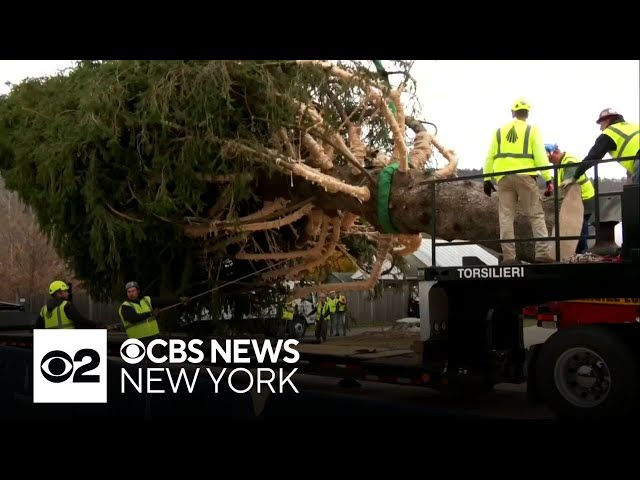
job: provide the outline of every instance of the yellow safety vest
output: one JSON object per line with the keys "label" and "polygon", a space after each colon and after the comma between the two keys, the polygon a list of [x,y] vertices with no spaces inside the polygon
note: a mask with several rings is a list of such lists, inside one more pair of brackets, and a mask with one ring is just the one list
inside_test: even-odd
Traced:
{"label": "yellow safety vest", "polygon": [[330,312],[330,307],[328,301],[326,301],[322,304],[318,303],[317,306],[317,320],[320,320],[326,318],[328,313]]}
{"label": "yellow safety vest", "polygon": [[[595,191],[592,183],[590,179],[584,174],[579,178],[577,183],[581,186],[581,194],[582,200],[587,200],[595,196]],[[561,164],[576,163],[580,163],[577,158],[565,152],[564,156],[561,161]],[[558,169],[558,184],[560,184],[563,180],[566,169]]]}
{"label": "yellow safety vest", "polygon": [[157,321],[153,316],[148,318],[141,322],[135,323],[130,323],[125,320],[122,314],[122,307],[127,306],[132,307],[137,314],[150,312],[153,310],[150,297],[146,296],[141,299],[140,303],[137,303],[126,301],[119,307],[118,312],[123,325],[129,338],[135,338],[139,339],[159,334],[159,329]]}
{"label": "yellow safety vest", "polygon": [[293,302],[286,303],[282,311],[282,318],[286,320],[292,320],[294,317],[294,313],[295,309],[294,304]]}
{"label": "yellow safety vest", "polygon": [[338,298],[338,311],[341,312],[345,311],[346,309],[346,298],[344,295],[340,295]]}
{"label": "yellow safety vest", "polygon": [[[548,166],[548,161],[538,129],[521,120],[515,120],[496,130],[488,156],[485,163],[484,174],[495,173],[523,169]],[[541,170],[541,174],[546,182],[552,179],[549,170]],[[536,171],[520,173],[524,175],[537,176]],[[495,181],[499,181],[504,175],[494,175]],[[538,147],[534,152],[534,145]],[[485,181],[490,179],[485,177]]]}
{"label": "yellow safety vest", "polygon": [[329,307],[330,313],[335,313],[337,310],[337,299],[329,298],[326,301]]}
{"label": "yellow safety vest", "polygon": [[44,318],[45,328],[58,329],[75,329],[75,325],[67,316],[64,310],[65,307],[68,302],[64,300],[61,304],[49,312],[46,305],[40,310],[40,315]]}
{"label": "yellow safety vest", "polygon": [[[634,124],[627,122],[620,122],[609,126],[602,132],[611,138],[616,143],[616,150],[608,152],[613,159],[624,157],[636,157],[640,148],[640,128],[639,124]],[[633,173],[636,160],[631,159],[618,161],[629,173]]]}

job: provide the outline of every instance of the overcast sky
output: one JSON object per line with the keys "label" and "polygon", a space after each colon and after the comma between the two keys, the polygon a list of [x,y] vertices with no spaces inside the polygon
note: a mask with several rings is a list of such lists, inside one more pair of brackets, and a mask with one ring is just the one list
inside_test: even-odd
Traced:
{"label": "overcast sky", "polygon": [[[415,63],[412,73],[418,84],[418,94],[423,107],[423,119],[437,124],[439,136],[444,143],[457,151],[461,168],[482,168],[493,133],[497,128],[511,119],[510,110],[513,101],[519,97],[525,98],[533,105],[528,122],[539,127],[546,143],[558,143],[561,149],[572,153],[582,160],[600,132],[595,121],[599,112],[608,106],[617,109],[628,121],[638,122],[640,118],[640,61],[558,60],[514,61],[460,60],[420,60]],[[5,82],[17,83],[26,77],[52,74],[73,64],[71,60],[0,60],[0,94],[9,92]],[[625,170],[615,162],[600,167],[600,176],[612,178],[625,178]]]}

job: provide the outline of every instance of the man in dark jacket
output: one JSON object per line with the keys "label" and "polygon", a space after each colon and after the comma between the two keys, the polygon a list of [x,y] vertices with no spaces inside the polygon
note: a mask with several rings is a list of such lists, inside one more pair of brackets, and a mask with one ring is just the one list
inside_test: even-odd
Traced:
{"label": "man in dark jacket", "polygon": [[564,188],[578,181],[583,174],[602,159],[608,152],[612,159],[625,158],[618,163],[626,169],[632,183],[640,183],[639,173],[640,153],[640,128],[637,123],[627,122],[622,115],[612,108],[607,108],[600,112],[597,122],[602,133],[597,138],[587,155],[575,170],[573,177],[566,178],[560,186]]}
{"label": "man in dark jacket", "polygon": [[98,324],[92,322],[81,314],[69,299],[69,287],[64,281],[56,280],[51,283],[49,287],[49,293],[51,296],[46,305],[42,307],[38,318],[36,322],[35,328],[60,329],[91,328],[101,328]]}
{"label": "man in dark jacket", "polygon": [[181,303],[186,304],[191,300],[187,297],[160,297],[140,296],[140,288],[138,282],[133,281],[126,283],[127,300],[123,302],[118,311],[120,318],[129,338],[136,338],[140,339],[154,337],[159,334],[159,329],[156,318],[159,313],[160,309]]}

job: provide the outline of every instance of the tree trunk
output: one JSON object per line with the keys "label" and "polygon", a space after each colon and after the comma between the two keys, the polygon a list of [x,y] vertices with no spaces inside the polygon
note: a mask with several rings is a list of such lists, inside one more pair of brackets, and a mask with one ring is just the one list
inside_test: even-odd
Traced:
{"label": "tree trunk", "polygon": [[[499,239],[498,197],[495,191],[491,197],[484,195],[482,182],[461,179],[437,183],[435,203],[436,237],[447,241],[456,240],[474,241]],[[396,173],[393,179],[389,204],[390,219],[399,233],[432,233],[433,177],[414,169],[404,173]],[[348,211],[364,217],[378,230],[382,228],[378,219],[377,204],[378,195],[377,186],[370,186],[371,200],[364,202],[345,194],[326,192],[321,188],[304,180],[294,178],[292,188],[290,177],[274,179],[277,185],[270,182],[263,184],[261,191],[266,199],[272,199],[284,194],[283,189],[289,190],[286,195],[297,201],[314,196],[314,204],[326,211],[337,210]],[[349,165],[334,169],[333,175],[353,185],[365,185],[364,177],[351,175]],[[531,225],[520,211],[515,222],[516,239],[532,237]],[[527,261],[533,261],[534,255],[533,241],[517,245],[518,258]],[[545,199],[543,203],[548,230],[552,231],[554,219],[553,199]],[[500,252],[500,243],[493,242],[482,245]],[[369,171],[376,181],[380,170]]]}

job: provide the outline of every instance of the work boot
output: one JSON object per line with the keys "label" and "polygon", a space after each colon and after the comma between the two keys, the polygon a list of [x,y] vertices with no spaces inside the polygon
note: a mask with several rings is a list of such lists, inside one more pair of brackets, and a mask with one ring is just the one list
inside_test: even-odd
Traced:
{"label": "work boot", "polygon": [[506,259],[501,262],[500,265],[508,266],[513,265],[518,265],[521,263],[520,260],[516,259]]}
{"label": "work boot", "polygon": [[534,263],[538,264],[551,263],[555,263],[556,260],[550,256],[548,255],[546,256],[541,257],[537,257],[534,259]]}

